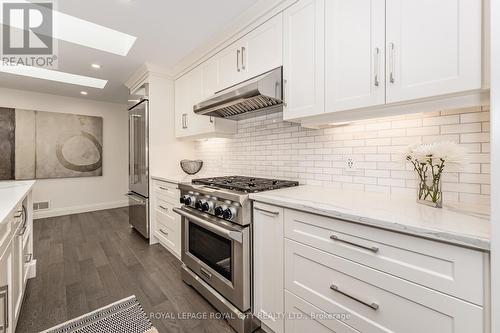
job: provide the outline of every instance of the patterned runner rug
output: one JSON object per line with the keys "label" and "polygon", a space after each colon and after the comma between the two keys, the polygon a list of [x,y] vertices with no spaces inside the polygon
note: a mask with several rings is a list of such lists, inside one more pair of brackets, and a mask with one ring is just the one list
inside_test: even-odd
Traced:
{"label": "patterned runner rug", "polygon": [[102,308],[73,319],[42,332],[40,333],[147,333],[157,333],[156,329],[152,326],[151,322],[146,315],[141,305],[134,295],[111,304]]}

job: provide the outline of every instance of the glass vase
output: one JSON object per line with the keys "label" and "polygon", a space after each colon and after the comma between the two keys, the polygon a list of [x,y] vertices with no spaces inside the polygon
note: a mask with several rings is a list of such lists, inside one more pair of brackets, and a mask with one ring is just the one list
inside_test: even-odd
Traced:
{"label": "glass vase", "polygon": [[432,174],[426,174],[423,179],[419,179],[417,183],[417,202],[423,204],[433,207],[438,208],[442,208],[443,201],[442,198],[442,186],[441,175],[437,176],[433,176]]}

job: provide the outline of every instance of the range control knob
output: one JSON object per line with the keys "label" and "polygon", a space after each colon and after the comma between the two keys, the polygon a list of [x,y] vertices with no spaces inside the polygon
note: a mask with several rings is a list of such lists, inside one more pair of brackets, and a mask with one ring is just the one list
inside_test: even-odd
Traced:
{"label": "range control knob", "polygon": [[182,203],[188,206],[190,206],[192,204],[192,200],[191,196],[187,195],[185,195],[180,198],[180,203]]}
{"label": "range control knob", "polygon": [[201,200],[197,200],[195,204],[195,208],[199,210],[203,209],[202,208],[203,201]]}
{"label": "range control knob", "polygon": [[223,218],[229,220],[233,219],[236,215],[236,208],[232,207],[225,209],[223,213]]}
{"label": "range control knob", "polygon": [[213,207],[213,202],[210,201],[206,201],[202,203],[201,207],[202,211],[206,212],[210,211]]}
{"label": "range control knob", "polygon": [[222,216],[224,212],[224,211],[223,207],[219,206],[217,206],[216,208],[215,206],[214,212],[216,216]]}

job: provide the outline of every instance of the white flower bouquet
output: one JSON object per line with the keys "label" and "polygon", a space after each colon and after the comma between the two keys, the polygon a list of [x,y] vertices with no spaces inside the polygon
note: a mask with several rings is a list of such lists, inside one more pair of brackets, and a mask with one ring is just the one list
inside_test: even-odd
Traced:
{"label": "white flower bouquet", "polygon": [[437,143],[416,145],[410,146],[405,154],[405,160],[411,163],[418,177],[418,185],[417,190],[418,202],[430,205],[438,208],[442,207],[442,190],[441,182],[442,174],[446,167],[453,166],[461,166],[465,160],[465,152],[459,145],[453,142],[439,142]]}

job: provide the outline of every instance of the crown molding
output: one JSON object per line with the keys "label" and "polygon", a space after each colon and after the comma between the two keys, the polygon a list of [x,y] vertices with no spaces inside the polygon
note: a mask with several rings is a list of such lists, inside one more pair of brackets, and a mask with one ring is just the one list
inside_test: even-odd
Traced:
{"label": "crown molding", "polygon": [[162,78],[173,79],[174,75],[172,75],[172,71],[149,63],[145,63],[139,67],[124,84],[131,92],[135,90],[143,84],[147,82],[151,76],[162,77]]}

